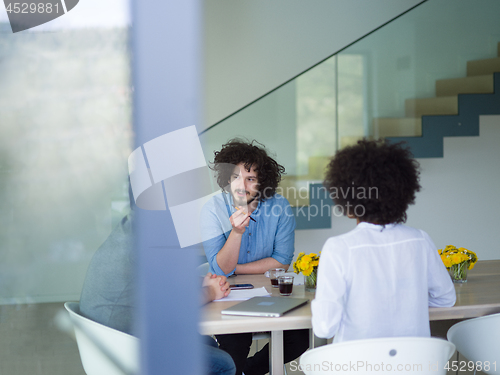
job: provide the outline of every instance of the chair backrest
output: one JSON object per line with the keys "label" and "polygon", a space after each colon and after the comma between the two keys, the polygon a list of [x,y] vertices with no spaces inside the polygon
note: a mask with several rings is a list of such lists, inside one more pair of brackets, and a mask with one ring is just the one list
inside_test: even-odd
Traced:
{"label": "chair backrest", "polygon": [[411,337],[398,337],[396,338],[384,338],[350,341],[339,343],[334,343],[307,351],[301,356],[299,369],[307,375],[320,375],[346,373],[352,373],[357,375],[368,374],[424,374],[443,375],[447,372],[444,366],[455,350],[455,346],[445,340],[433,338]]}
{"label": "chair backrest", "polygon": [[83,367],[87,375],[108,375],[139,374],[139,339],[135,337],[100,324],[85,317],[80,314],[79,303],[75,302],[66,302],[64,305],[70,316],[74,329],[78,347]]}
{"label": "chair backrest", "polygon": [[460,322],[454,325],[448,330],[447,337],[449,341],[456,345],[457,350],[468,360],[480,365],[476,370],[489,374],[500,374],[500,314],[491,315],[467,320]]}

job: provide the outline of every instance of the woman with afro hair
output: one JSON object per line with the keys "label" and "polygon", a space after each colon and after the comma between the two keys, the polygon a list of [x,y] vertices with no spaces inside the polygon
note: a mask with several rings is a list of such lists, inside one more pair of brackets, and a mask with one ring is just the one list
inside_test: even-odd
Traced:
{"label": "woman with afro hair", "polygon": [[373,338],[407,336],[430,337],[428,306],[437,307],[453,306],[456,299],[454,287],[431,239],[424,231],[404,225],[407,207],[415,202],[415,195],[420,189],[418,164],[408,149],[399,144],[363,140],[337,152],[328,165],[324,184],[335,204],[347,216],[357,221],[356,228],[345,234],[329,238],[323,246],[319,265],[316,296],[312,303],[312,320],[314,333],[319,337],[328,338],[335,336],[335,342]]}

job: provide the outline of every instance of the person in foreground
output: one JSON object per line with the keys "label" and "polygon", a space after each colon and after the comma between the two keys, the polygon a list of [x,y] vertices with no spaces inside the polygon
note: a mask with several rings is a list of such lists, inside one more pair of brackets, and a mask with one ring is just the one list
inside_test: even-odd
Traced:
{"label": "person in foreground", "polygon": [[[207,371],[204,373],[211,375],[234,375],[236,371],[236,367],[230,355],[219,348],[213,337],[204,336],[206,346],[205,349],[208,365]],[[204,278],[202,286],[202,303],[205,304],[214,300],[221,299],[228,296],[230,292],[229,284],[225,276],[218,276],[209,272]]]}
{"label": "person in foreground", "polygon": [[[82,315],[94,321],[117,330],[133,335],[133,315],[135,303],[134,292],[135,292],[134,269],[136,265],[133,249],[133,235],[132,231],[133,211],[130,212],[113,230],[106,240],[95,253],[88,268],[80,298],[80,311]],[[206,336],[203,340],[203,352],[205,356],[206,364],[206,375],[234,375],[236,369],[233,361],[229,354],[217,348],[216,342],[210,337]],[[210,273],[204,277],[202,285],[202,304],[207,303],[215,299],[223,298],[230,293],[229,284],[224,276],[217,276]]]}
{"label": "person in foreground", "polygon": [[[216,151],[213,166],[217,176],[217,182],[223,192],[211,198],[203,208],[201,215],[201,229],[204,240],[203,245],[212,272],[219,275],[248,274],[262,274],[270,268],[288,268],[293,258],[295,221],[290,205],[284,197],[275,193],[285,168],[268,155],[265,149],[254,141],[250,142],[234,139],[223,145],[221,151]],[[251,358],[247,359],[252,341],[252,333],[216,335],[221,349],[230,353],[235,362],[238,373],[247,375],[266,374],[269,370],[269,345],[265,346]],[[284,332],[284,361],[289,362],[301,355],[309,346],[308,330],[293,330]]]}
{"label": "person in foreground", "polygon": [[389,144],[378,141],[363,140],[338,152],[328,165],[324,184],[334,201],[348,217],[356,219],[358,224],[354,230],[327,240],[323,247],[319,264],[316,296],[311,305],[313,330],[318,337],[329,338],[335,336],[334,342],[373,338],[407,336],[430,337],[428,307],[444,307],[453,306],[456,300],[455,289],[431,239],[424,231],[403,225],[406,220],[406,210],[415,200],[415,193],[420,190],[418,164],[412,157],[411,153],[400,144]]}

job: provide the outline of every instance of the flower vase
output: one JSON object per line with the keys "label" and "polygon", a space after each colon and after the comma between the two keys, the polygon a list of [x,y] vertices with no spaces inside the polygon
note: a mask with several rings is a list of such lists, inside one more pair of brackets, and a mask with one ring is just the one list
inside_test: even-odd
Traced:
{"label": "flower vase", "polygon": [[317,268],[315,268],[309,276],[304,276],[305,282],[305,286],[306,290],[313,291],[315,291],[317,282]]}
{"label": "flower vase", "polygon": [[449,269],[449,273],[453,282],[456,283],[463,283],[467,282],[467,276],[469,264],[469,262],[460,262],[462,263],[452,265]]}

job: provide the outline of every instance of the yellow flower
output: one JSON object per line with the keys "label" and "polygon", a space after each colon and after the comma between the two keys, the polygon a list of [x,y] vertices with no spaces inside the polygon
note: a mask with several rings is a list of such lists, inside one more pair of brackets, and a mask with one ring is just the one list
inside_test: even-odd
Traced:
{"label": "yellow flower", "polygon": [[316,267],[312,267],[312,266],[308,268],[303,271],[303,274],[306,276],[312,275],[311,274],[315,268]]}
{"label": "yellow flower", "polygon": [[459,264],[461,263],[469,260],[469,258],[466,254],[460,253],[456,253],[458,254],[454,254],[450,257],[452,258],[452,263],[455,264]]}
{"label": "yellow flower", "polygon": [[446,268],[450,268],[452,264],[451,259],[447,256],[441,256],[441,258]]}
{"label": "yellow flower", "polygon": [[440,256],[445,266],[449,268],[454,265],[463,263],[467,261],[468,269],[472,269],[477,261],[477,255],[473,252],[467,249],[462,247],[458,248],[452,245],[447,245],[444,250],[438,249],[438,253]]}
{"label": "yellow flower", "polygon": [[296,260],[293,265],[294,272],[298,274],[298,273],[302,272],[305,276],[309,276],[318,267],[319,261],[319,254],[313,253],[307,255],[302,252],[298,254],[297,260]]}
{"label": "yellow flower", "polygon": [[308,268],[311,261],[311,259],[309,255],[304,255],[300,260],[300,261],[298,265],[299,269],[303,271],[304,270]]}

